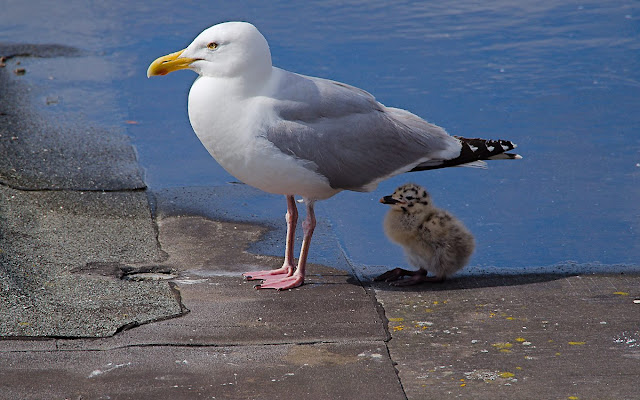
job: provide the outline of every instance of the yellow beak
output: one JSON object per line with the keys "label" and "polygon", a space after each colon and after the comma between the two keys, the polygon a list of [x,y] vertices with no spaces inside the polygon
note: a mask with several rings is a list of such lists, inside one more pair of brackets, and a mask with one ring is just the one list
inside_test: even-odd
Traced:
{"label": "yellow beak", "polygon": [[151,63],[147,71],[147,77],[161,75],[165,75],[171,72],[188,68],[192,62],[199,60],[198,59],[188,58],[179,58],[184,51],[184,49],[177,52],[166,55],[158,58]]}

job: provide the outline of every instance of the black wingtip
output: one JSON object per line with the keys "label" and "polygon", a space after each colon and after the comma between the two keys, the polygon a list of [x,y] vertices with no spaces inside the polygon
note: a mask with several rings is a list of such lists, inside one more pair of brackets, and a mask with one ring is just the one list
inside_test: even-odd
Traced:
{"label": "black wingtip", "polygon": [[461,145],[460,155],[455,158],[447,160],[443,160],[439,163],[432,160],[427,163],[415,167],[412,171],[418,171],[435,169],[458,166],[466,164],[473,165],[474,162],[486,160],[513,159],[522,159],[522,156],[514,153],[506,153],[518,147],[515,143],[507,140],[492,140],[477,138],[468,138],[453,136],[460,141]]}

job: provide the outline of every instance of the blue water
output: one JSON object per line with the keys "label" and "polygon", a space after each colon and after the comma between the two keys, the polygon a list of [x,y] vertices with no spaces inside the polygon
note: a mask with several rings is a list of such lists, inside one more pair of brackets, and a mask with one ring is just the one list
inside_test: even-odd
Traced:
{"label": "blue water", "polygon": [[[375,193],[343,193],[317,205],[317,213],[354,265],[406,266],[401,251],[385,239],[380,225],[386,209],[376,201],[402,183],[413,181],[427,186],[437,204],[457,214],[477,237],[477,249],[470,266],[523,268],[564,263],[619,265],[638,270],[640,261],[640,4],[636,1],[538,1],[533,3],[457,1],[439,2],[308,2],[292,5],[288,2],[154,2],[144,6],[127,1],[89,4],[76,0],[50,6],[49,2],[5,0],[0,20],[0,41],[68,44],[88,51],[82,59],[52,61],[51,91],[61,99],[51,110],[56,113],[75,112],[94,122],[120,129],[133,138],[151,190],[185,186],[222,186],[233,180],[209,156],[191,130],[186,113],[186,95],[195,75],[188,70],[149,80],[145,76],[147,66],[156,57],[184,48],[204,28],[227,19],[252,21],[269,40],[275,65],[292,71],[339,80],[366,89],[386,105],[405,108],[461,136],[510,139],[518,144],[523,161],[492,161],[488,170],[458,168],[400,176],[383,183]],[[249,205],[274,218],[281,218],[286,202],[274,210],[272,197],[266,195]],[[322,260],[321,250],[312,249],[311,260]]]}

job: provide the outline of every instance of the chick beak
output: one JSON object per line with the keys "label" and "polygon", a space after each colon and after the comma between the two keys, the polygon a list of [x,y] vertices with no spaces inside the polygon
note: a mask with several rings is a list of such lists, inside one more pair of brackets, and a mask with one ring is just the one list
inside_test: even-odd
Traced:
{"label": "chick beak", "polygon": [[380,203],[385,204],[391,204],[389,205],[401,203],[401,201],[394,199],[392,196],[388,195],[389,196],[385,196],[380,199]]}

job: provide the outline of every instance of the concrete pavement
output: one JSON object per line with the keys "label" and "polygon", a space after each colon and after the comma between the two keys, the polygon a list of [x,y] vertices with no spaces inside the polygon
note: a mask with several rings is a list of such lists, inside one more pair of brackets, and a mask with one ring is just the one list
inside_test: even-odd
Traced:
{"label": "concrete pavement", "polygon": [[[99,130],[79,140],[75,123],[28,125],[43,118],[33,106],[24,84],[6,67],[0,69],[0,150],[0,399],[194,399],[421,399],[432,398],[551,399],[639,399],[636,382],[640,363],[640,279],[638,272],[583,274],[579,271],[513,275],[488,274],[476,269],[441,285],[399,289],[360,280],[325,223],[321,221],[313,246],[335,249],[327,265],[311,264],[306,285],[288,292],[257,291],[239,275],[247,270],[277,267],[283,259],[255,252],[255,242],[282,248],[284,219],[262,221],[226,207],[230,199],[261,197],[260,193],[240,184],[211,188],[178,188],[153,192],[145,189],[132,147],[121,133]],[[31,55],[82,57],[71,49],[52,54],[28,46]],[[0,56],[14,50],[0,46]]]}

